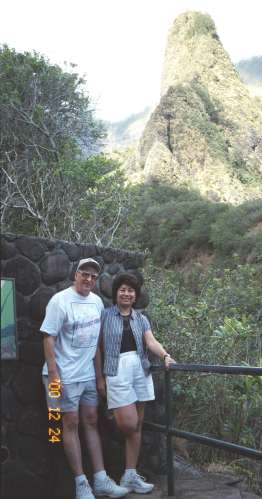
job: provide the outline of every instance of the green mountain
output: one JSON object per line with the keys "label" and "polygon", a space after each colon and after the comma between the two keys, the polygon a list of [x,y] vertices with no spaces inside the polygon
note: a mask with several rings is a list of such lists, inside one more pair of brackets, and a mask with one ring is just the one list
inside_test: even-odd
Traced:
{"label": "green mountain", "polygon": [[[141,137],[144,128],[148,120],[150,115],[153,110],[152,106],[147,106],[143,111],[130,115],[125,119],[120,121],[107,123],[108,131],[106,150],[111,151],[116,149],[120,149],[136,145]],[[252,57],[254,58],[239,61],[235,66],[242,80],[248,87],[252,95],[262,97],[262,57]]]}
{"label": "green mountain", "polygon": [[214,201],[222,201],[238,204],[245,200],[261,197],[262,191],[262,111],[242,80],[220,41],[211,17],[198,12],[187,12],[176,19],[169,33],[167,43],[162,76],[161,100],[147,123],[136,152],[127,162],[129,178],[132,182],[165,182],[171,185],[198,189],[202,196]]}
{"label": "green mountain", "polygon": [[[262,56],[260,57],[254,57],[250,59],[245,60],[241,60],[236,66],[242,80],[248,87],[252,95],[262,98]],[[261,101],[261,109],[262,107],[262,99]]]}
{"label": "green mountain", "polygon": [[153,108],[147,107],[139,113],[132,114],[125,119],[117,122],[107,123],[108,131],[106,149],[107,151],[111,151],[115,149],[120,149],[124,148],[138,144],[138,142],[141,136],[145,126],[152,111]]}

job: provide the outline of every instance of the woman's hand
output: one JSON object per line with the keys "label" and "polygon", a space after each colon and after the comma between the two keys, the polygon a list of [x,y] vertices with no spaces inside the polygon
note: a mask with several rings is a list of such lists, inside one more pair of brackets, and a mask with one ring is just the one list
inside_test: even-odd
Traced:
{"label": "woman's hand", "polygon": [[97,387],[98,392],[101,397],[106,398],[106,384],[105,379],[102,375],[101,377],[97,377],[96,381]]}
{"label": "woman's hand", "polygon": [[163,360],[165,367],[165,368],[169,368],[171,364],[176,363],[176,362],[166,351],[161,344],[155,338],[151,330],[149,330],[144,333],[145,342],[148,349],[153,353]]}
{"label": "woman's hand", "polygon": [[166,354],[164,358],[164,362],[165,368],[169,369],[168,368],[173,364],[177,362],[168,354]]}

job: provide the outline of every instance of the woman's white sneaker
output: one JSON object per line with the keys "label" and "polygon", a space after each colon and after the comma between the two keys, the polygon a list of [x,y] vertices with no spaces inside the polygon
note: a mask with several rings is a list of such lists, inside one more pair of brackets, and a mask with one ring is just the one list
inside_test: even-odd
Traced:
{"label": "woman's white sneaker", "polygon": [[106,478],[101,480],[101,479],[94,482],[93,489],[95,495],[98,496],[108,496],[111,498],[119,498],[124,496],[128,494],[128,490],[126,487],[117,485],[115,481],[110,478],[111,477],[106,476]]}
{"label": "woman's white sneaker", "polygon": [[124,474],[122,478],[121,477],[120,485],[128,489],[129,492],[132,492],[144,494],[151,492],[154,487],[154,484],[151,484],[146,482],[144,477],[139,475],[138,473],[131,473],[129,474]]}

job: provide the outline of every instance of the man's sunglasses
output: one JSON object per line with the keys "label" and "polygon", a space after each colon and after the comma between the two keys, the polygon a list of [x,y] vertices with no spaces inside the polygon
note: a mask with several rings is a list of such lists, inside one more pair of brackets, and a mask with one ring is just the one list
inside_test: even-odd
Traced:
{"label": "man's sunglasses", "polygon": [[90,274],[92,273],[85,271],[79,270],[76,272],[80,273],[83,279],[87,279],[91,278],[93,280],[97,280],[98,276],[98,274]]}

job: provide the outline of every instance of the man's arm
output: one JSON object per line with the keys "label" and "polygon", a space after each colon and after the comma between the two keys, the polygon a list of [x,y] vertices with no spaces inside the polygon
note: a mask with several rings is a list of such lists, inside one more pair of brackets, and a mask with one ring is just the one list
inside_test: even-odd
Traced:
{"label": "man's arm", "polygon": [[44,346],[44,351],[45,359],[47,363],[48,375],[48,382],[49,384],[55,380],[60,382],[60,377],[56,363],[55,358],[55,345],[56,337],[50,335],[46,333],[44,333],[44,338],[43,342]]}

